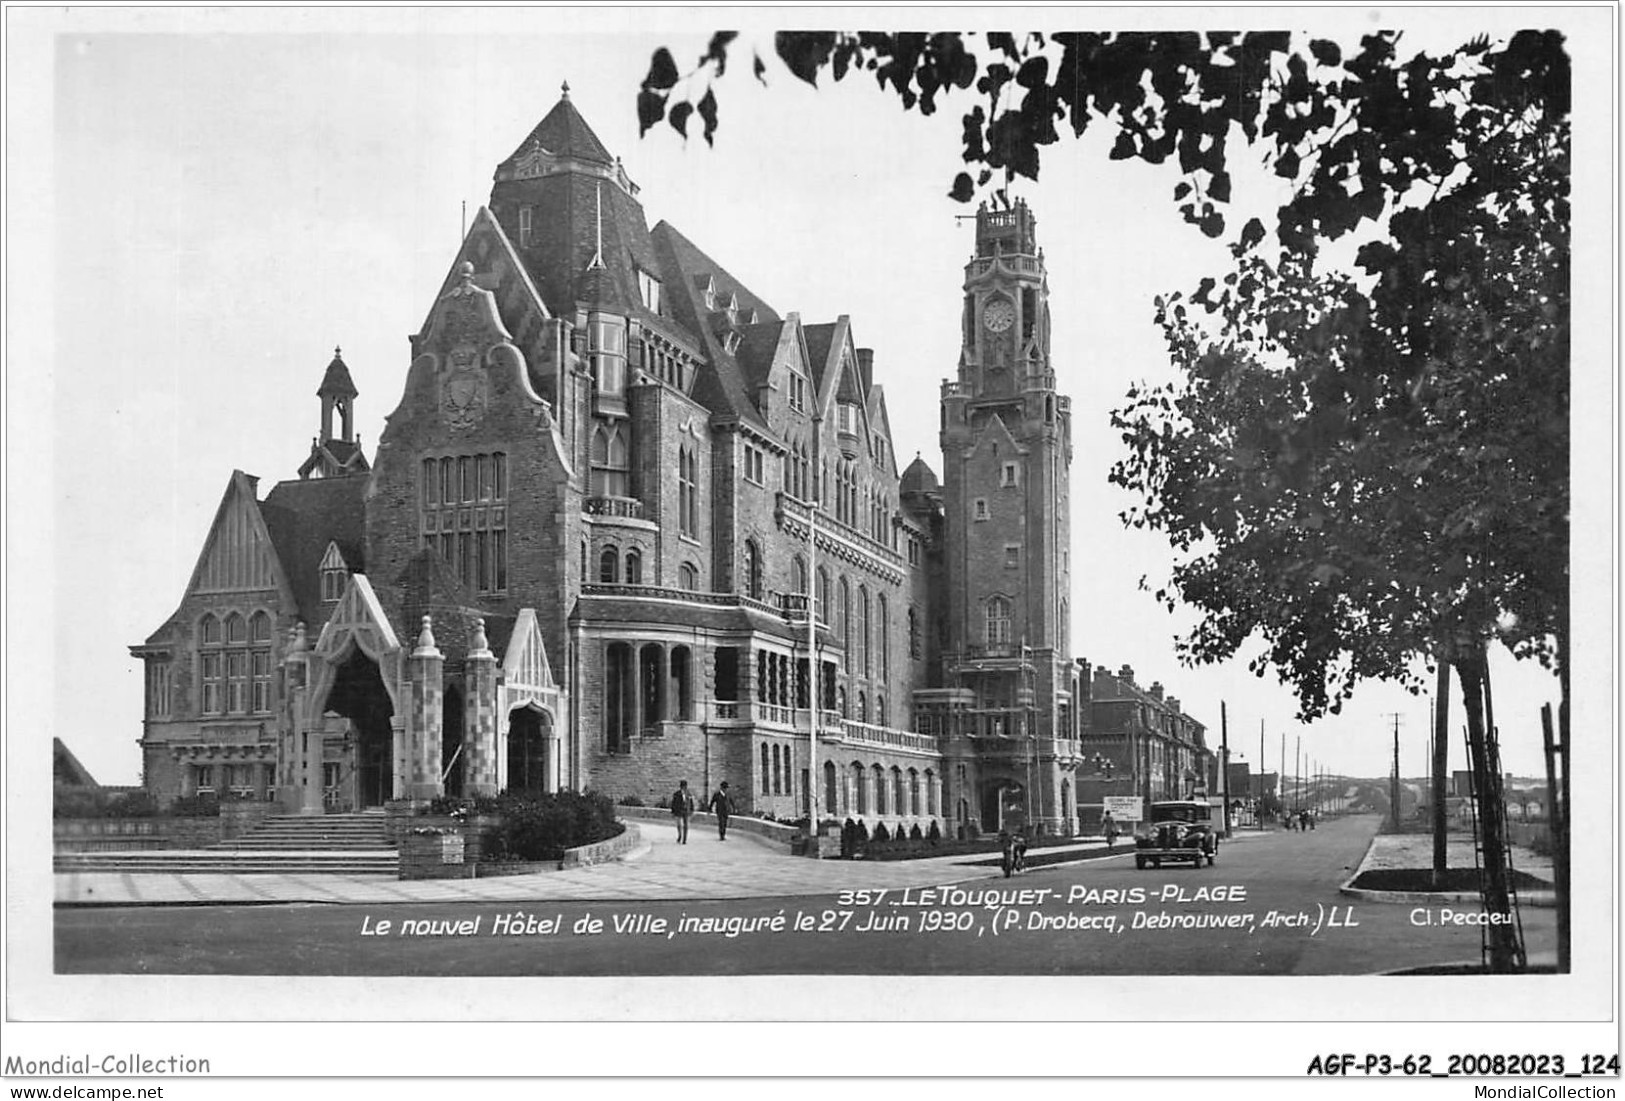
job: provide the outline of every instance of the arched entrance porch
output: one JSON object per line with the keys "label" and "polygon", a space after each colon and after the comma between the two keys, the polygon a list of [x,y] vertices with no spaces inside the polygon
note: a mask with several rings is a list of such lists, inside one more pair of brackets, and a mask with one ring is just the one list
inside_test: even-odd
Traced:
{"label": "arched entrance porch", "polygon": [[[323,751],[324,772],[336,771],[336,788],[341,794],[338,810],[346,803],[356,809],[381,805],[394,797],[393,734],[391,724],[394,708],[377,663],[354,646],[335,668],[331,687],[317,712],[331,712],[348,719],[354,739],[349,744],[330,748],[336,760],[327,760],[328,748]],[[310,736],[321,737],[318,730]]]}
{"label": "arched entrance porch", "polygon": [[505,750],[506,791],[547,791],[555,787],[552,776],[554,728],[553,716],[547,711],[532,702],[509,711]]}

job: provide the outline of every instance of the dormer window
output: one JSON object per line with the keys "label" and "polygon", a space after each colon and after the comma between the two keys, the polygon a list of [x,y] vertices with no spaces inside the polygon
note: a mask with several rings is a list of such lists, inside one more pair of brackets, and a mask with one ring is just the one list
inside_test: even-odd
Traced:
{"label": "dormer window", "polygon": [[808,384],[807,379],[797,372],[791,371],[789,377],[789,392],[788,397],[790,408],[797,411],[804,411],[806,407]]}
{"label": "dormer window", "polygon": [[662,285],[659,280],[646,272],[639,270],[637,274],[640,295],[644,307],[651,312],[657,314],[661,313]]}
{"label": "dormer window", "polygon": [[330,542],[320,564],[321,588],[321,598],[323,602],[336,602],[342,596],[348,575],[348,567],[336,544]]}
{"label": "dormer window", "polygon": [[740,337],[738,333],[730,330],[722,335],[722,342],[724,350],[729,354],[733,354],[737,348],[740,341]]}

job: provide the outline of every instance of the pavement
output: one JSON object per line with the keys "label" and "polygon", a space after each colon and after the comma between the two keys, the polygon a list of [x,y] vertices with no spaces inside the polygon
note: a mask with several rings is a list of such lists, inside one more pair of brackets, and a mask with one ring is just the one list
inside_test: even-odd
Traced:
{"label": "pavement", "polygon": [[[624,901],[674,899],[727,899],[820,895],[842,890],[940,886],[1000,876],[998,865],[979,865],[997,854],[977,853],[899,861],[818,860],[787,855],[784,845],[736,830],[725,842],[696,825],[687,845],[677,845],[674,824],[639,819],[640,845],[619,861],[530,875],[446,880],[402,880],[386,875],[261,873],[163,873],[61,872],[54,875],[56,906],[233,905],[304,903],[359,904],[446,902]],[[1041,853],[1075,852],[1078,859],[1128,859],[1133,845],[1117,845],[1118,856],[1097,857],[1106,846],[1103,838],[1084,838],[1065,846],[1046,847]]]}
{"label": "pavement", "polygon": [[[1353,883],[1366,871],[1409,868],[1432,868],[1432,835],[1427,833],[1377,834],[1362,861],[1342,889],[1342,893],[1376,902],[1474,901],[1480,897],[1477,891],[1455,892],[1384,891],[1352,887]],[[1512,868],[1545,882],[1547,889],[1527,889],[1516,892],[1522,905],[1555,906],[1555,875],[1551,859],[1514,844],[1511,848]],[[1474,868],[1483,860],[1476,852],[1472,835],[1448,835],[1446,853],[1447,865],[1452,868]]]}

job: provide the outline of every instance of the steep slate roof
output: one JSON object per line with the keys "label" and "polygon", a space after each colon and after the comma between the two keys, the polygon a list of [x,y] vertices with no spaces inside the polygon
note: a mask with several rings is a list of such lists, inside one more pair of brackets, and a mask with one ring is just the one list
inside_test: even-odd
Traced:
{"label": "steep slate roof", "polygon": [[822,392],[824,374],[837,324],[828,323],[817,325],[805,325],[803,329],[809,358],[809,365],[815,390]]}
{"label": "steep slate roof", "polygon": [[555,155],[612,165],[614,159],[569,100],[567,91],[554,107],[537,125],[500,167],[505,170],[538,146]]}
{"label": "steep slate roof", "polygon": [[335,542],[352,572],[364,572],[365,525],[363,494],[369,478],[358,476],[279,482],[259,506],[284,574],[294,593],[301,618],[314,628],[327,620],[320,597],[320,563],[329,542]]}
{"label": "steep slate roof", "polygon": [[918,453],[903,473],[900,482],[900,494],[932,494],[939,493],[941,489],[939,478]]}
{"label": "steep slate roof", "polygon": [[53,737],[53,781],[57,784],[94,788],[100,786],[77,758],[58,737]]}
{"label": "steep slate roof", "polygon": [[326,369],[323,379],[316,396],[356,397],[359,393],[341,356],[340,349],[335,348],[335,356]]}
{"label": "steep slate roof", "polygon": [[758,324],[782,322],[777,313],[667,222],[661,220],[651,234],[673,318],[697,337],[709,360],[694,388],[694,396],[715,414],[736,416],[759,430],[769,431],[765,420],[756,406],[737,358],[726,352],[711,325],[711,312],[706,310],[698,283],[703,277],[712,280],[719,300],[736,297],[742,318],[755,311]]}
{"label": "steep slate roof", "polygon": [[770,322],[741,327],[741,340],[734,355],[739,363],[745,381],[753,393],[768,380],[776,353],[786,322]]}

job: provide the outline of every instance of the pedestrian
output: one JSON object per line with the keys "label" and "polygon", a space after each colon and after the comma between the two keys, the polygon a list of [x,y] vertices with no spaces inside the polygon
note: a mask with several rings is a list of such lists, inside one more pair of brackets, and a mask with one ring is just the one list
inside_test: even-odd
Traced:
{"label": "pedestrian", "polygon": [[729,817],[733,809],[727,781],[722,781],[708,802],[706,809],[716,814],[719,836],[719,840],[725,841]]}
{"label": "pedestrian", "polygon": [[680,781],[678,789],[673,795],[670,802],[670,808],[676,823],[678,844],[687,844],[690,820],[695,808],[694,798],[688,789],[687,779]]}
{"label": "pedestrian", "polygon": [[1119,832],[1118,827],[1111,813],[1107,812],[1104,816],[1102,824],[1102,831],[1107,841],[1109,851],[1113,849]]}

